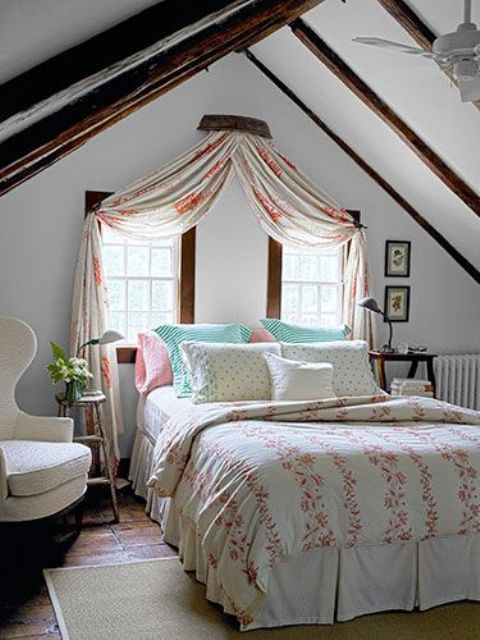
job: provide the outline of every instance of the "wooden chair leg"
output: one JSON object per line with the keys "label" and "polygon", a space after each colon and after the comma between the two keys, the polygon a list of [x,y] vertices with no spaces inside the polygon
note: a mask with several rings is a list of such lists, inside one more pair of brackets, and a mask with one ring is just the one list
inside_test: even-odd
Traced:
{"label": "wooden chair leg", "polygon": [[82,500],[76,507],[74,511],[74,513],[75,529],[78,534],[80,534],[82,527],[83,522],[84,506],[84,500]]}

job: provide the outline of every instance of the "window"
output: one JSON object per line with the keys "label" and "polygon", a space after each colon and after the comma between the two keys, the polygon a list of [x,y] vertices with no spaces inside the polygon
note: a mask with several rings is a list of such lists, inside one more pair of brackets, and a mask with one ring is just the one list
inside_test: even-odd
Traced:
{"label": "window", "polygon": [[160,324],[176,322],[179,296],[179,283],[180,243],[178,239],[158,242],[145,242],[133,240],[127,240],[102,224],[102,233],[104,266],[109,296],[112,327],[126,336],[129,341],[135,342],[139,332],[156,326]]}
{"label": "window", "polygon": [[281,310],[281,319],[302,324],[319,324],[327,326],[334,326],[342,323],[343,273],[343,260],[344,252],[343,248],[324,250],[317,252],[304,252],[284,245],[282,253]]}

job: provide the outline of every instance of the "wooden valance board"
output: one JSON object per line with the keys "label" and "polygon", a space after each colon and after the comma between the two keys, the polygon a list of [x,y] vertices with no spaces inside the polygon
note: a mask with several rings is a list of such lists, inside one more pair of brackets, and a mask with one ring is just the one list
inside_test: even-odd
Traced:
{"label": "wooden valance board", "polygon": [[198,126],[198,130],[211,131],[239,131],[271,139],[272,137],[269,126],[265,121],[250,117],[235,115],[221,115],[212,114],[203,116]]}
{"label": "wooden valance board", "polygon": [[[192,228],[181,236],[179,285],[178,308],[179,321],[184,324],[190,324],[194,322],[195,312],[195,270],[196,248],[196,227]],[[85,191],[85,213],[89,212],[93,207],[112,194],[112,192],[102,191]],[[137,348],[134,346],[122,346],[117,348],[117,362],[123,364],[135,362]]]}

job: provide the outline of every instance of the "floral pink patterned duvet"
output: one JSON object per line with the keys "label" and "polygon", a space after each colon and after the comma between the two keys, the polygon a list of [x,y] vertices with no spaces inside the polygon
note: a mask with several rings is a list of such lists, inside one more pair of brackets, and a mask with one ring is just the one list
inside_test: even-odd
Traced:
{"label": "floral pink patterned duvet", "polygon": [[426,398],[394,398],[382,396],[328,400],[320,402],[277,402],[191,405],[167,425],[157,442],[155,471],[149,483],[161,496],[174,496],[182,516],[190,520],[201,537],[205,553],[241,623],[248,624],[258,612],[268,588],[271,571],[282,556],[292,556],[317,548],[397,543],[439,537],[480,533],[480,413]]}

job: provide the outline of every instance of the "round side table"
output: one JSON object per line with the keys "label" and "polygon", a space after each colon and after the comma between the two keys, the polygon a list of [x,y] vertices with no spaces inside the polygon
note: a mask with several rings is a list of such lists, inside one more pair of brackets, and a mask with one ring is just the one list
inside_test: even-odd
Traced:
{"label": "round side table", "polygon": [[88,414],[90,413],[93,425],[92,428],[92,434],[72,438],[75,442],[79,442],[91,447],[94,461],[99,461],[99,449],[103,454],[105,469],[105,475],[93,476],[88,478],[87,486],[109,485],[110,491],[114,521],[119,522],[119,517],[115,484],[115,480],[113,472],[112,464],[106,444],[105,432],[104,432],[101,414],[101,405],[106,402],[106,396],[102,393],[89,394],[85,395],[75,401],[69,401],[65,399],[64,394],[56,394],[56,398],[58,405],[58,415],[64,417],[69,417],[72,409],[78,408],[84,412],[85,420],[85,424],[88,424]]}

